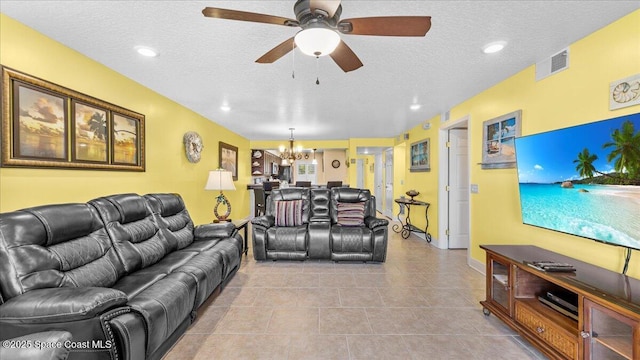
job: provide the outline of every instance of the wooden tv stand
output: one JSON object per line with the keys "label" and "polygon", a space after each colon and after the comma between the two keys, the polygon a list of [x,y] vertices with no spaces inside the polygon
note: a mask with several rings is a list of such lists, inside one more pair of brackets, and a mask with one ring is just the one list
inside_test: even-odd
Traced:
{"label": "wooden tv stand", "polygon": [[[486,252],[486,300],[480,302],[486,315],[494,314],[551,359],[640,359],[640,281],[593,265],[534,246],[522,245],[480,245]],[[576,320],[539,301],[538,296],[545,296],[549,292],[568,291],[578,296]],[[573,264],[576,269],[575,273],[544,272],[528,266],[524,261],[550,261]]]}

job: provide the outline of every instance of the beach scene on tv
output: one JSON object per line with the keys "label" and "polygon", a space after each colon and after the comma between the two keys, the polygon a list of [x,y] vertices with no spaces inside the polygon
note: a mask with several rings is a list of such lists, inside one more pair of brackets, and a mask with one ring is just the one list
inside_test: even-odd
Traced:
{"label": "beach scene on tv", "polygon": [[553,131],[516,138],[515,143],[521,207],[523,223],[640,250],[640,113],[621,117]]}

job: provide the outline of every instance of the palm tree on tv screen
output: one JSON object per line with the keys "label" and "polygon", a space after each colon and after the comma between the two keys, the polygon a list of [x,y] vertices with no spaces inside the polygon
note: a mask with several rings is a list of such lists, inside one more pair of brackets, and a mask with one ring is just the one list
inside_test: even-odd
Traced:
{"label": "palm tree on tv screen", "polygon": [[619,173],[623,173],[626,169],[629,179],[638,179],[640,175],[640,131],[634,134],[634,126],[632,122],[627,121],[623,123],[621,130],[617,129],[612,133],[612,142],[604,143],[603,148],[614,148],[607,158],[609,162],[614,161],[614,168]]}
{"label": "palm tree on tv screen", "polygon": [[599,173],[593,165],[593,162],[599,158],[596,154],[591,154],[587,148],[584,148],[582,152],[578,154],[578,158],[572,162],[577,164],[576,169],[580,175],[584,178],[591,178],[594,176],[594,172]]}
{"label": "palm tree on tv screen", "polygon": [[640,131],[635,132],[634,126],[631,121],[625,121],[622,125],[621,129],[615,129],[611,135],[612,141],[604,144],[602,148],[614,148],[607,157],[607,162],[614,162],[614,169],[618,174],[608,174],[597,170],[593,164],[599,157],[595,154],[591,154],[586,147],[582,151],[573,162],[577,164],[576,169],[581,177],[590,179],[594,177],[594,173],[601,175],[608,179],[605,183],[612,183],[613,180],[619,184],[640,184]]}

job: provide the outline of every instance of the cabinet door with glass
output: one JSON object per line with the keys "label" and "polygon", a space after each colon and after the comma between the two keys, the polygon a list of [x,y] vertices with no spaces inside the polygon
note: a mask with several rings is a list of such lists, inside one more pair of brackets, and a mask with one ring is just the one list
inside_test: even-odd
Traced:
{"label": "cabinet door with glass", "polygon": [[585,339],[584,348],[585,359],[606,360],[640,359],[640,319],[635,319],[631,318],[595,303],[585,298],[584,303],[584,331],[581,336]]}
{"label": "cabinet door with glass", "polygon": [[487,258],[487,300],[496,305],[507,314],[511,315],[510,292],[511,291],[512,275],[511,266],[509,262],[490,256]]}

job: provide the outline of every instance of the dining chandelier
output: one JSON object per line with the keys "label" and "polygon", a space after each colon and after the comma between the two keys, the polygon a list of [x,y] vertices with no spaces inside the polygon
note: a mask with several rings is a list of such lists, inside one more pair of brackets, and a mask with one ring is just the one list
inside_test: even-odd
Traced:
{"label": "dining chandelier", "polygon": [[302,148],[299,144],[297,147],[294,147],[294,141],[293,132],[296,128],[289,128],[291,134],[289,140],[289,145],[288,150],[283,144],[279,148],[280,156],[282,160],[282,165],[292,165],[296,159],[302,159]]}

